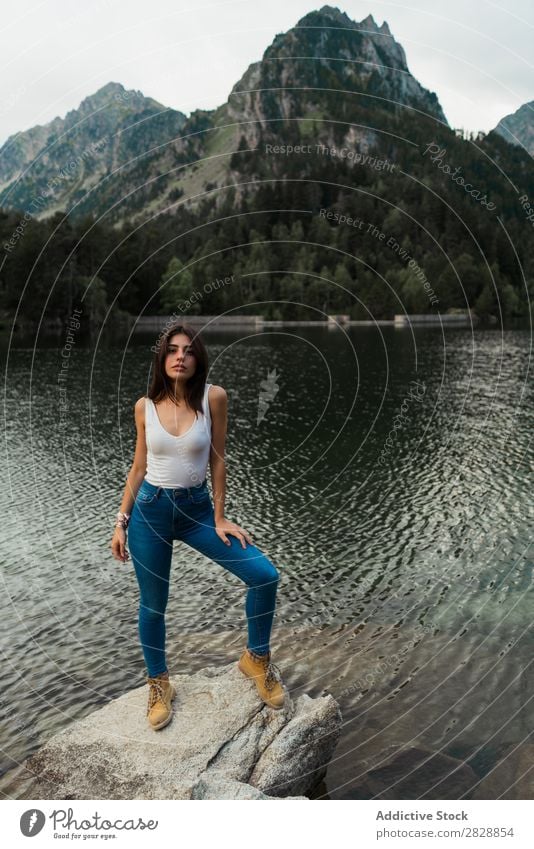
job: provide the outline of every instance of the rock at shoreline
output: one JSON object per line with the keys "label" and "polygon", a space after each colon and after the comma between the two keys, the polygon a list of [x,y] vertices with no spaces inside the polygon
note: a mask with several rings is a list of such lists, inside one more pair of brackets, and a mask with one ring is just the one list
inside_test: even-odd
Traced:
{"label": "rock at shoreline", "polygon": [[26,776],[31,775],[31,799],[197,799],[236,798],[240,799],[305,798],[323,777],[340,735],[341,713],[337,703],[330,694],[315,700],[304,694],[292,701],[286,689],[286,706],[277,712],[260,702],[254,683],[239,672],[234,662],[222,667],[207,667],[194,674],[171,676],[177,690],[172,723],[157,733],[147,725],[146,710],[148,689],[146,685],[129,692],[55,735],[24,763]]}

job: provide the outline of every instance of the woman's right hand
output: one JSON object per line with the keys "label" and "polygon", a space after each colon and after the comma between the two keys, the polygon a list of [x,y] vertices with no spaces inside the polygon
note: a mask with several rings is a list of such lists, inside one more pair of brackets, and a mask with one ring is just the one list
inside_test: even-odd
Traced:
{"label": "woman's right hand", "polygon": [[125,546],[126,542],[126,532],[124,528],[120,527],[116,527],[111,543],[111,548],[114,558],[122,562],[125,562],[130,558]]}

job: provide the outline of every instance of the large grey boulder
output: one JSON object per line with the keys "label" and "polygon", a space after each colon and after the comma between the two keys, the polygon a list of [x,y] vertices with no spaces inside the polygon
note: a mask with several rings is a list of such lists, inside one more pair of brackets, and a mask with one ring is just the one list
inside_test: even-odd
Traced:
{"label": "large grey boulder", "polygon": [[239,672],[235,662],[221,667],[208,667],[195,674],[170,676],[177,689],[172,723],[156,733],[148,726],[146,715],[148,689],[146,685],[128,692],[57,734],[24,763],[26,775],[33,774],[31,799],[195,799],[236,798],[259,799],[299,797],[304,799],[323,777],[340,735],[341,715],[337,702],[329,695],[314,699],[304,694],[293,701],[286,690],[286,705],[277,712],[260,702],[254,683]]}
{"label": "large grey boulder", "polygon": [[[234,800],[280,800],[263,792],[252,785],[229,778],[223,774],[217,775],[216,771],[211,770],[206,773],[193,785],[190,798],[194,800],[208,799],[213,800],[229,799]],[[308,800],[307,796],[287,796],[283,800]]]}

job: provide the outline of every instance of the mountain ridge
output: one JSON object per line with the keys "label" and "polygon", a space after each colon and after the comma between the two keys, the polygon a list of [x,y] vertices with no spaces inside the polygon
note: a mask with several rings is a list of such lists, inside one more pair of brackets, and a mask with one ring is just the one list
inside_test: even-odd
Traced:
{"label": "mountain ridge", "polygon": [[[0,244],[4,247],[0,310],[38,326],[43,308],[60,323],[66,321],[75,303],[82,303],[88,325],[97,327],[111,309],[117,323],[127,316],[199,309],[208,315],[260,308],[265,318],[300,320],[326,314],[350,314],[352,319],[390,318],[399,311],[433,313],[469,308],[491,320],[529,318],[534,296],[534,257],[531,248],[534,171],[530,155],[495,132],[470,135],[449,128],[435,93],[425,90],[409,72],[402,46],[370,16],[354,23],[336,8],[326,7],[300,18],[302,24],[274,37],[260,62],[250,64],[224,103],[212,110],[196,109],[188,117],[111,82],[56,126],[57,134],[43,140],[42,130],[24,140],[38,149],[26,172],[5,181],[3,196],[13,207],[0,209]],[[206,282],[228,278],[233,285],[206,289]],[[188,303],[191,292],[202,292],[202,305]]]}
{"label": "mountain ridge", "polygon": [[[79,107],[69,110],[63,118],[57,116],[49,122],[10,136],[0,149],[0,201],[5,208],[20,208],[32,212],[27,206],[37,198],[41,201],[37,217],[44,217],[75,203],[85,193],[95,188],[106,175],[146,149],[147,142],[158,142],[165,133],[179,134],[186,121],[186,116],[135,90],[126,90],[121,83],[109,82],[82,100]],[[69,175],[64,175],[69,163],[75,163],[76,169]]]}
{"label": "mountain ridge", "polygon": [[[351,101],[343,110],[347,140],[367,148],[377,143],[376,132],[368,128],[399,115],[407,108],[449,126],[435,93],[425,90],[409,71],[404,50],[392,35],[386,21],[379,27],[371,14],[360,22],[352,21],[346,13],[330,5],[304,15],[293,28],[277,35],[266,48],[260,61],[251,64],[232,88],[225,103],[211,110],[194,110],[189,117],[135,91],[127,91],[120,83],[110,82],[86,98],[64,117],[9,138],[0,151],[0,205],[27,210],[32,198],[41,197],[39,209],[29,211],[42,218],[64,209],[74,215],[106,211],[116,221],[168,208],[179,199],[194,205],[206,187],[238,182],[229,161],[241,143],[254,149],[263,134],[275,139],[286,126],[299,121],[305,130],[314,127],[322,144],[332,145],[337,140],[329,116],[331,100],[344,92]],[[64,161],[82,156],[85,148],[104,138],[108,141],[68,179],[56,180]],[[43,197],[43,191],[52,177],[56,184],[50,197]],[[124,198],[117,207],[116,196]]]}

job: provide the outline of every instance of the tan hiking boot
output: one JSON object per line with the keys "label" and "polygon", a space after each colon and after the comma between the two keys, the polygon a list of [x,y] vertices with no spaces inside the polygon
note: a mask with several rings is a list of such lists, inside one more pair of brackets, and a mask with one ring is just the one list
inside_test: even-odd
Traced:
{"label": "tan hiking boot", "polygon": [[283,708],[285,696],[281,681],[281,677],[279,669],[270,661],[271,653],[261,656],[251,652],[247,647],[243,653],[238,663],[238,667],[241,672],[254,680],[261,699],[269,706],[275,709]]}
{"label": "tan hiking boot", "polygon": [[149,693],[147,712],[148,721],[151,727],[155,730],[159,730],[166,726],[172,719],[172,701],[176,695],[176,690],[169,680],[167,672],[163,676],[150,677],[146,678],[150,688]]}

